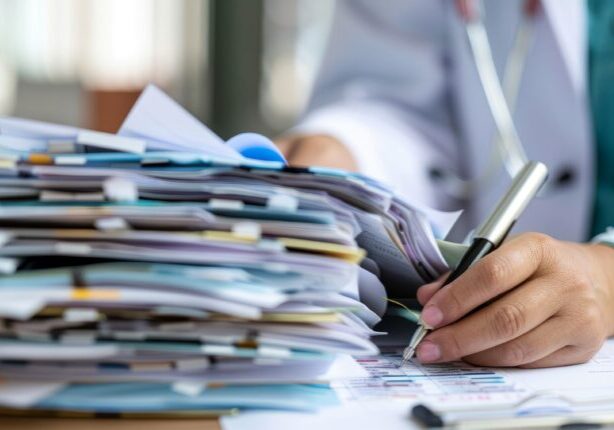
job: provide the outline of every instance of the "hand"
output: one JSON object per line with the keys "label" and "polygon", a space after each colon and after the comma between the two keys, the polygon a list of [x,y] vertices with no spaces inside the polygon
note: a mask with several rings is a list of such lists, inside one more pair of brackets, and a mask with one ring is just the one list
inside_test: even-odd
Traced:
{"label": "hand", "polygon": [[[423,362],[444,362],[462,359],[475,365],[496,366],[545,367],[574,364],[587,361],[597,352],[607,336],[614,334],[614,249],[601,245],[586,245],[559,241],[541,234],[529,233],[513,238],[475,264],[462,276],[441,290],[443,279],[421,287],[418,292],[418,300],[425,305],[422,314],[423,321],[435,328],[417,348],[417,358]],[[468,313],[485,304],[473,313]]]}
{"label": "hand", "polygon": [[288,161],[290,165],[301,166],[315,166],[339,168],[350,171],[357,171],[357,164],[349,150],[340,142],[332,137],[324,135],[311,135],[309,136],[292,136],[279,139],[275,142]]}

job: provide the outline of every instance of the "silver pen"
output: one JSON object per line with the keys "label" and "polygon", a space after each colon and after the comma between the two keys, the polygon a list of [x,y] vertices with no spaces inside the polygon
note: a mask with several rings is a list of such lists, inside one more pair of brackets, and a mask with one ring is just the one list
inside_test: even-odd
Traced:
{"label": "silver pen", "polygon": [[[457,266],[450,274],[442,286],[449,284],[460,276],[478,260],[499,246],[504,240],[525,208],[536,195],[544,184],[548,174],[547,167],[542,163],[529,160],[515,176],[509,189],[500,200],[491,214],[477,229],[472,243]],[[403,354],[403,364],[411,359],[420,343],[432,328],[425,325],[421,319],[419,324]]]}

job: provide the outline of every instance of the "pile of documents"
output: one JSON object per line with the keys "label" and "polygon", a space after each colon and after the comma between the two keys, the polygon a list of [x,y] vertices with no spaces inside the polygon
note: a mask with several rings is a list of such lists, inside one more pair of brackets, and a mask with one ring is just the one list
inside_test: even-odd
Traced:
{"label": "pile of documents", "polygon": [[454,219],[400,201],[388,188],[363,176],[329,169],[288,167],[267,139],[248,134],[224,142],[153,85],[145,90],[116,135],[12,118],[0,118],[0,406],[6,410],[71,411],[80,413],[115,414],[223,412],[251,408],[309,410],[336,403],[327,381],[362,371],[350,357],[379,353],[369,337],[386,308],[386,296],[411,297],[419,285],[433,279],[448,268],[436,244],[433,228],[445,231]]}

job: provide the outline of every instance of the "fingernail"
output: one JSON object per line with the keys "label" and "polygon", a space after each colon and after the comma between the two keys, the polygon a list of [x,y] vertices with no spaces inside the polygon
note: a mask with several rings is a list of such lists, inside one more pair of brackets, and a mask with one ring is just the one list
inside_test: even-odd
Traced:
{"label": "fingernail", "polygon": [[434,305],[429,305],[422,311],[421,316],[423,322],[432,327],[434,327],[441,323],[443,319],[443,315],[441,311]]}
{"label": "fingernail", "polygon": [[439,346],[434,343],[429,341],[425,341],[420,344],[417,351],[417,355],[420,362],[430,362],[438,360],[441,356],[441,352]]}

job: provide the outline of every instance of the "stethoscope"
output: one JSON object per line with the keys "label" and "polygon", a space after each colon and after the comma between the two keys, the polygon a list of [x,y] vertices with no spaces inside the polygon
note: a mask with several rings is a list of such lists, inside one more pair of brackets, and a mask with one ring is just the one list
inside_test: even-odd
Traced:
{"label": "stethoscope", "polygon": [[477,194],[491,183],[502,164],[510,177],[514,178],[528,160],[526,153],[515,127],[512,113],[515,109],[520,83],[525,66],[525,62],[533,37],[535,19],[540,10],[540,0],[524,0],[522,19],[516,32],[512,49],[507,59],[502,81],[498,76],[483,18],[484,11],[482,0],[454,0],[459,14],[463,21],[469,46],[484,93],[496,127],[497,133],[494,139],[487,167],[479,177],[469,180],[460,178],[452,172],[433,168],[431,176],[441,185],[448,194],[460,199],[466,199]]}

